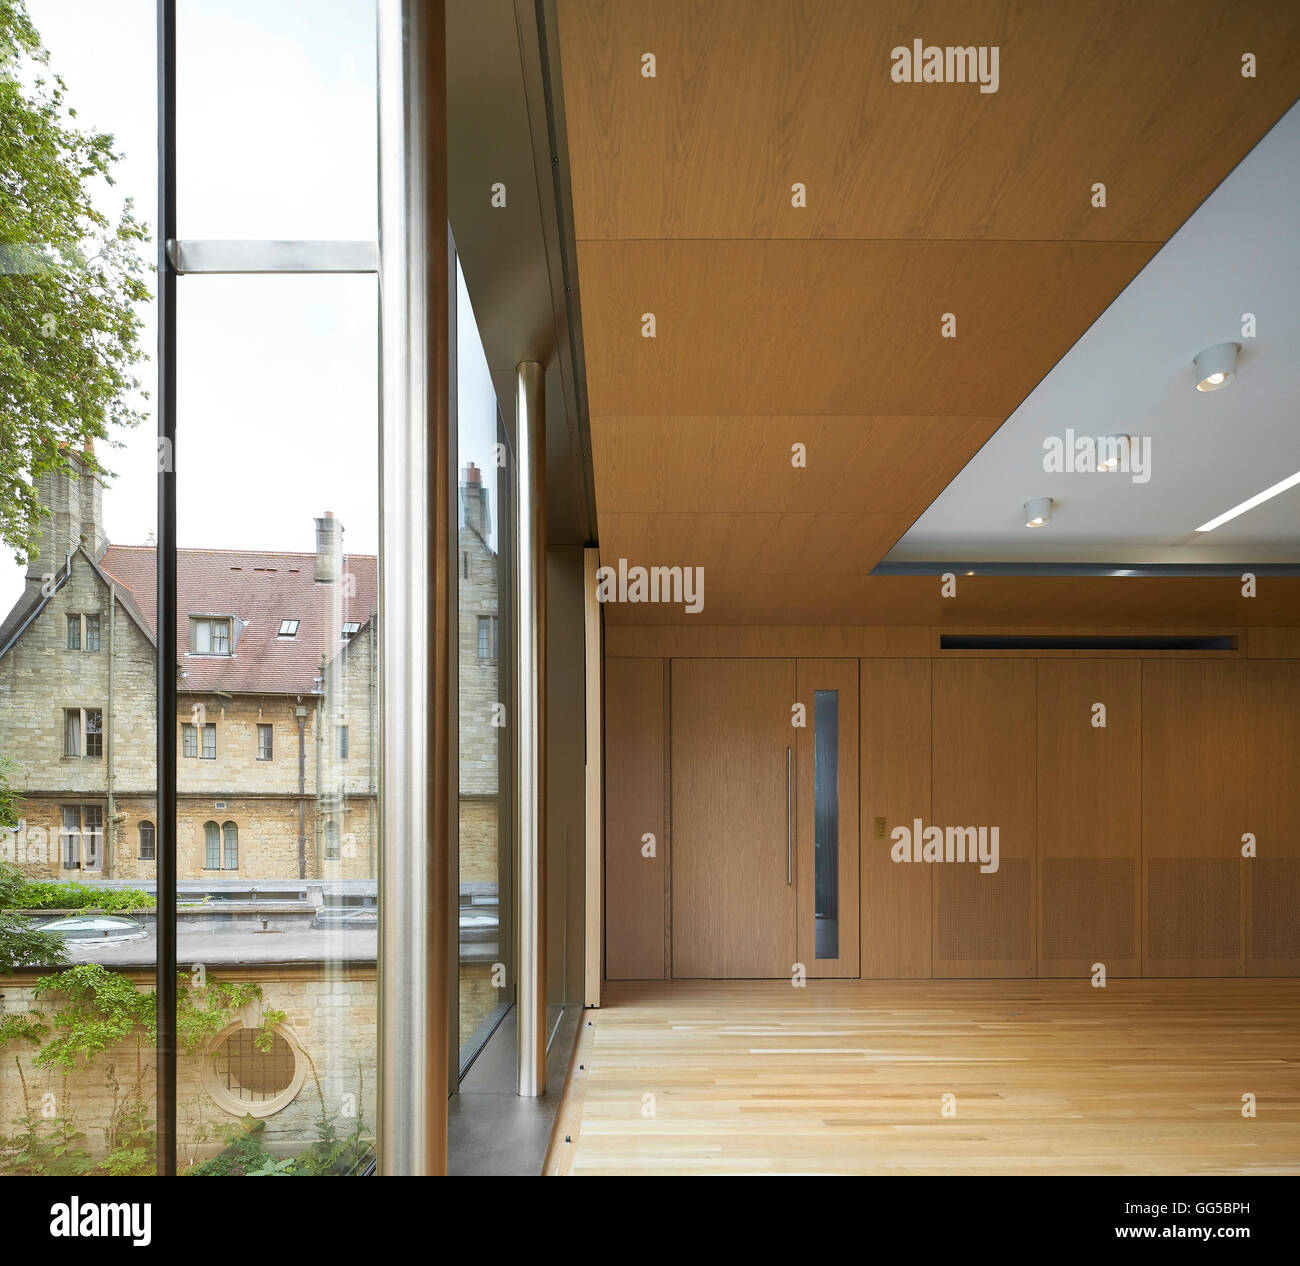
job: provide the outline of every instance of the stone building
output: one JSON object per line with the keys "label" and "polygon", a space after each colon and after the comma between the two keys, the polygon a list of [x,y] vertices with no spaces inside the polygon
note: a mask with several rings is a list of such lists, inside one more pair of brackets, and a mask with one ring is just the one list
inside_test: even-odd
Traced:
{"label": "stone building", "polygon": [[478,1049],[472,1036],[484,1025],[490,1025],[503,1002],[502,990],[494,981],[493,964],[508,957],[509,947],[501,932],[509,923],[509,910],[502,907],[502,896],[510,887],[500,879],[511,863],[502,853],[512,837],[502,817],[508,808],[501,795],[504,742],[509,733],[503,704],[507,685],[500,656],[502,620],[509,615],[500,609],[500,554],[492,549],[491,499],[481,469],[470,463],[461,470],[458,535],[458,759],[459,821],[458,858],[460,914],[459,945],[460,972],[459,1027],[462,1045]]}
{"label": "stone building", "polygon": [[[377,559],[344,552],[342,525],[327,512],[317,523],[314,553],[178,549],[178,662],[178,875],[181,880],[371,879],[377,874]],[[112,546],[103,534],[101,481],[76,457],[74,474],[48,473],[37,488],[50,513],[21,598],[0,627],[0,756],[9,761],[8,782],[20,795],[21,826],[3,843],[5,855],[31,874],[62,878],[153,879],[156,872],[156,554],[153,546]]]}
{"label": "stone building", "polygon": [[459,720],[458,749],[459,770],[460,876],[463,883],[497,883],[500,799],[499,792],[502,736],[506,734],[500,659],[499,556],[491,547],[490,500],[479,469],[471,462],[461,471],[458,586]]}

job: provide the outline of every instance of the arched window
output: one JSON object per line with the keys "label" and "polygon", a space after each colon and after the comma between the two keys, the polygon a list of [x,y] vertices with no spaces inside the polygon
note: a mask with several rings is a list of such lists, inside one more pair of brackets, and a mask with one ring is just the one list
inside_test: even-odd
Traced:
{"label": "arched window", "polygon": [[204,824],[205,840],[205,869],[214,870],[220,869],[221,863],[221,846],[220,829],[216,821],[209,821]]}
{"label": "arched window", "polygon": [[156,856],[156,838],[155,825],[149,821],[142,821],[139,825],[139,859],[144,860],[154,860]]}
{"label": "arched window", "polygon": [[340,856],[339,843],[339,830],[337,822],[330,820],[325,823],[325,846],[324,855],[326,860],[338,860]]}
{"label": "arched window", "polygon": [[239,862],[238,826],[232,821],[227,821],[221,826],[224,839],[224,869],[237,870]]}

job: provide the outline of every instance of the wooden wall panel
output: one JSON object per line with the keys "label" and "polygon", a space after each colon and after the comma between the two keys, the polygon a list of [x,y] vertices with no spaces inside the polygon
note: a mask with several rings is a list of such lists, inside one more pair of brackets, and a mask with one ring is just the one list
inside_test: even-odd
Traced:
{"label": "wooden wall panel", "polygon": [[[1015,628],[1021,631],[1119,627],[1153,629],[1193,628],[1212,633],[1239,633],[1243,619],[1270,630],[1300,628],[1300,577],[1271,578],[1255,599],[1243,603],[1239,581],[1230,577],[960,576],[955,598],[943,598],[938,575],[857,575],[819,571],[827,562],[806,558],[800,570],[777,574],[708,573],[703,612],[689,614],[676,604],[605,604],[606,624],[649,626],[682,625],[853,627],[876,626],[940,626],[951,632],[980,628]],[[629,560],[672,565],[682,559]],[[1300,638],[1294,638],[1290,655],[1299,654]]]}
{"label": "wooden wall panel", "polygon": [[[1300,664],[1293,660],[950,659],[898,654],[925,631],[896,629],[882,655],[859,660],[859,973],[865,978],[936,978],[963,975],[1086,975],[1094,961],[1105,961],[1109,975],[1300,975]],[[666,663],[655,657],[611,657],[607,661],[606,936],[610,979],[664,976],[670,921],[664,907],[669,874]],[[925,825],[999,825],[1003,881],[984,886],[976,868],[892,862],[890,831],[919,817]],[[700,628],[696,644],[740,653],[821,646],[805,629],[750,630],[732,646],[730,629]],[[977,958],[979,946],[1024,943],[1023,912],[1032,906],[1033,961]],[[639,858],[646,821],[659,823],[659,858]],[[1241,835],[1249,830],[1257,837],[1258,857],[1241,859]],[[1107,704],[1106,729],[1091,726],[1092,703]],[[840,646],[850,630],[835,630],[827,646]],[[944,871],[971,871],[941,885]]]}
{"label": "wooden wall panel", "polygon": [[[666,733],[664,702],[664,661],[659,659],[607,658],[605,670],[605,973],[607,979],[665,979],[665,901],[666,867],[664,761]],[[656,857],[642,856],[642,836],[648,832],[656,836]]]}
{"label": "wooden wall panel", "polygon": [[[1104,963],[1108,976],[1141,975],[1141,664],[1131,660],[1075,661],[1056,659],[1037,662],[1037,751],[1038,975],[1046,977],[1087,976],[1095,962]],[[1105,705],[1104,726],[1095,725],[1097,703]]]}
{"label": "wooden wall panel", "polygon": [[1144,888],[1143,975],[1233,976],[1245,974],[1245,864],[1239,851],[1245,826],[1245,662],[1151,661],[1143,662],[1143,806]]}
{"label": "wooden wall panel", "polygon": [[1033,660],[935,660],[932,697],[932,819],[938,827],[980,826],[999,829],[999,870],[985,874],[975,864],[939,863],[925,867],[933,873],[933,973],[935,977],[1033,977],[1036,967],[1034,915],[1036,760],[1036,674]]}
{"label": "wooden wall panel", "polygon": [[931,662],[928,658],[860,659],[860,694],[860,973],[863,978],[929,978],[931,974],[931,923],[932,879],[925,865],[893,863],[890,854],[892,829],[919,819],[929,822],[931,802]]}
{"label": "wooden wall panel", "polygon": [[[857,660],[815,658],[797,661],[798,700],[806,707],[807,726],[796,731],[796,845],[797,943],[799,960],[804,963],[809,978],[843,977],[852,978],[859,976],[859,766],[858,745],[859,709],[858,670]],[[826,958],[816,957],[817,940],[815,850],[815,756],[816,692],[837,691],[837,780],[838,826],[835,886],[837,897],[837,954]]]}
{"label": "wooden wall panel", "polygon": [[585,710],[586,722],[584,834],[585,838],[584,981],[584,1002],[587,1007],[599,1007],[604,969],[604,833],[603,626],[597,592],[598,549],[588,547],[584,552]]}
{"label": "wooden wall panel", "polygon": [[1300,661],[1280,659],[1251,661],[1246,667],[1247,683],[1247,792],[1245,829],[1256,836],[1257,857],[1243,862],[1246,874],[1248,974],[1257,976],[1300,975]]}

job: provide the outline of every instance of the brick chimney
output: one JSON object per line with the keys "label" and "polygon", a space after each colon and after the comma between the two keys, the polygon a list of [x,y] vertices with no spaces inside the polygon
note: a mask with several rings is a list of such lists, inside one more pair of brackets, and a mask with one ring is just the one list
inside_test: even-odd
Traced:
{"label": "brick chimney", "polygon": [[462,526],[473,529],[486,544],[490,531],[490,511],[487,490],[482,481],[482,471],[471,462],[462,469],[460,487],[460,514]]}
{"label": "brick chimney", "polygon": [[342,540],[343,528],[332,512],[327,510],[322,518],[315,518],[316,532],[316,551],[315,580],[319,583],[334,583],[339,580],[341,571]]}
{"label": "brick chimney", "polygon": [[[79,454],[67,453],[70,469],[43,472],[35,481],[37,500],[51,513],[41,519],[41,536],[36,557],[29,559],[26,578],[29,585],[41,585],[43,575],[59,573],[65,565],[69,554],[81,547],[97,563],[108,545],[103,525],[101,481]],[[92,443],[88,439],[85,452],[93,455]]]}

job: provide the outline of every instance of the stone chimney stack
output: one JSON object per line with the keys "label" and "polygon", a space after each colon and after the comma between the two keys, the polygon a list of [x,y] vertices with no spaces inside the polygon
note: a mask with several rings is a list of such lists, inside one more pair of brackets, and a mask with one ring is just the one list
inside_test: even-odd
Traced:
{"label": "stone chimney stack", "polygon": [[326,511],[323,517],[315,519],[316,531],[316,553],[315,580],[319,583],[336,583],[341,577],[342,540],[343,528],[331,511]]}
{"label": "stone chimney stack", "polygon": [[[77,482],[80,496],[81,526],[81,543],[93,561],[98,562],[103,555],[108,544],[103,526],[102,481],[82,462],[82,469]],[[86,438],[84,451],[93,458],[94,450],[92,438]]]}
{"label": "stone chimney stack", "polygon": [[482,471],[471,462],[463,468],[460,486],[461,518],[463,526],[474,529],[484,542],[488,541],[490,530],[490,511],[486,486],[482,482]]}
{"label": "stone chimney stack", "polygon": [[[26,577],[28,583],[39,586],[44,575],[57,575],[65,566],[68,555],[81,547],[97,563],[107,547],[102,511],[102,483],[78,453],[68,453],[70,470],[47,471],[36,479],[37,500],[51,513],[41,519],[41,537],[36,557],[29,559]],[[88,440],[87,451],[94,453]]]}

